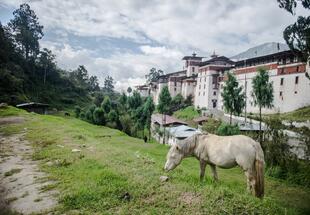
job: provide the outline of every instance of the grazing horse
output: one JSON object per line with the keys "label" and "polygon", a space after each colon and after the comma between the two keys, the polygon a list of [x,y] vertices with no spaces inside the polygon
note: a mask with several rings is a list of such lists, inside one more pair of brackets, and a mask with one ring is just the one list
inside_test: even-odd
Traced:
{"label": "grazing horse", "polygon": [[204,179],[206,165],[209,164],[211,168],[214,180],[218,180],[216,166],[223,168],[231,168],[239,165],[243,170],[247,178],[247,187],[256,197],[263,197],[264,193],[264,155],[260,144],[249,137],[241,135],[229,136],[220,136],[209,134],[196,134],[176,144],[172,145],[167,155],[167,160],[164,168],[167,172],[178,166],[183,158],[194,156],[200,161],[200,179]]}

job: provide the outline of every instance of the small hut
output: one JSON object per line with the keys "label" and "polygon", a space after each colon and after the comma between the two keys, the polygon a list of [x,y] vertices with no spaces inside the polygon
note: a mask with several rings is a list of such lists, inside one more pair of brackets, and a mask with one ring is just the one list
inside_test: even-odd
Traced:
{"label": "small hut", "polygon": [[25,103],[16,105],[17,108],[20,108],[25,110],[29,112],[34,112],[40,114],[47,114],[47,110],[49,106],[48,104],[32,102],[28,102],[30,103]]}

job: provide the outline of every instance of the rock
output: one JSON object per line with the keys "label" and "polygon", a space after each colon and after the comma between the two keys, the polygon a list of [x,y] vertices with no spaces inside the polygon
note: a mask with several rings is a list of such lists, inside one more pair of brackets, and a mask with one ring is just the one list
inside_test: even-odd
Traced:
{"label": "rock", "polygon": [[131,195],[127,192],[125,193],[121,196],[122,201],[123,200],[130,201],[131,197]]}
{"label": "rock", "polygon": [[159,178],[161,182],[166,182],[170,179],[169,178],[168,176],[160,176],[160,178]]}
{"label": "rock", "polygon": [[45,163],[47,164],[45,165],[49,166],[53,166],[55,164],[51,161],[49,161]]}
{"label": "rock", "polygon": [[0,103],[0,108],[5,108],[9,105],[7,103]]}
{"label": "rock", "polygon": [[72,149],[72,152],[81,152],[81,150],[79,149]]}

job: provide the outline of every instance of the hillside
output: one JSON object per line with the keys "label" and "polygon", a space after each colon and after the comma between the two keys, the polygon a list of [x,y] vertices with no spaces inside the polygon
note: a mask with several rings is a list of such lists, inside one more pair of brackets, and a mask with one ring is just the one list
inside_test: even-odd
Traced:
{"label": "hillside", "polygon": [[[266,177],[266,195],[263,200],[257,199],[246,192],[245,174],[238,168],[227,170],[219,170],[220,183],[215,183],[211,180],[209,168],[207,171],[207,178],[202,184],[199,180],[199,164],[194,158],[188,158],[176,169],[168,174],[162,171],[168,147],[154,143],[146,144],[141,140],[130,137],[120,131],[100,126],[93,125],[75,118],[32,114],[11,107],[0,110],[0,117],[6,117],[19,116],[25,119],[17,124],[0,124],[0,135],[12,135],[24,132],[27,140],[31,142],[35,150],[32,158],[40,162],[40,168],[49,174],[49,179],[55,181],[54,185],[46,188],[46,190],[55,189],[61,191],[58,196],[59,206],[54,210],[61,214],[74,214],[78,213],[87,214],[109,214],[113,213],[128,214],[238,214],[307,214],[310,210],[310,191],[302,187],[288,185],[282,182]],[[169,181],[162,183],[158,180],[161,175],[169,175]],[[71,149],[78,149],[82,152],[73,153]],[[130,197],[124,199],[125,194]],[[5,154],[1,154],[2,159]]]}

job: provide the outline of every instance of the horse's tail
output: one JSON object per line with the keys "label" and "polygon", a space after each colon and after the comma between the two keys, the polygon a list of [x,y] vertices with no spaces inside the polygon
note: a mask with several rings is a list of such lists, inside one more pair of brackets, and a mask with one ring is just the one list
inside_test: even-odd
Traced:
{"label": "horse's tail", "polygon": [[262,149],[259,143],[257,143],[258,145],[258,147],[256,147],[256,157],[254,165],[255,167],[255,193],[256,197],[262,198],[264,195],[264,154]]}

